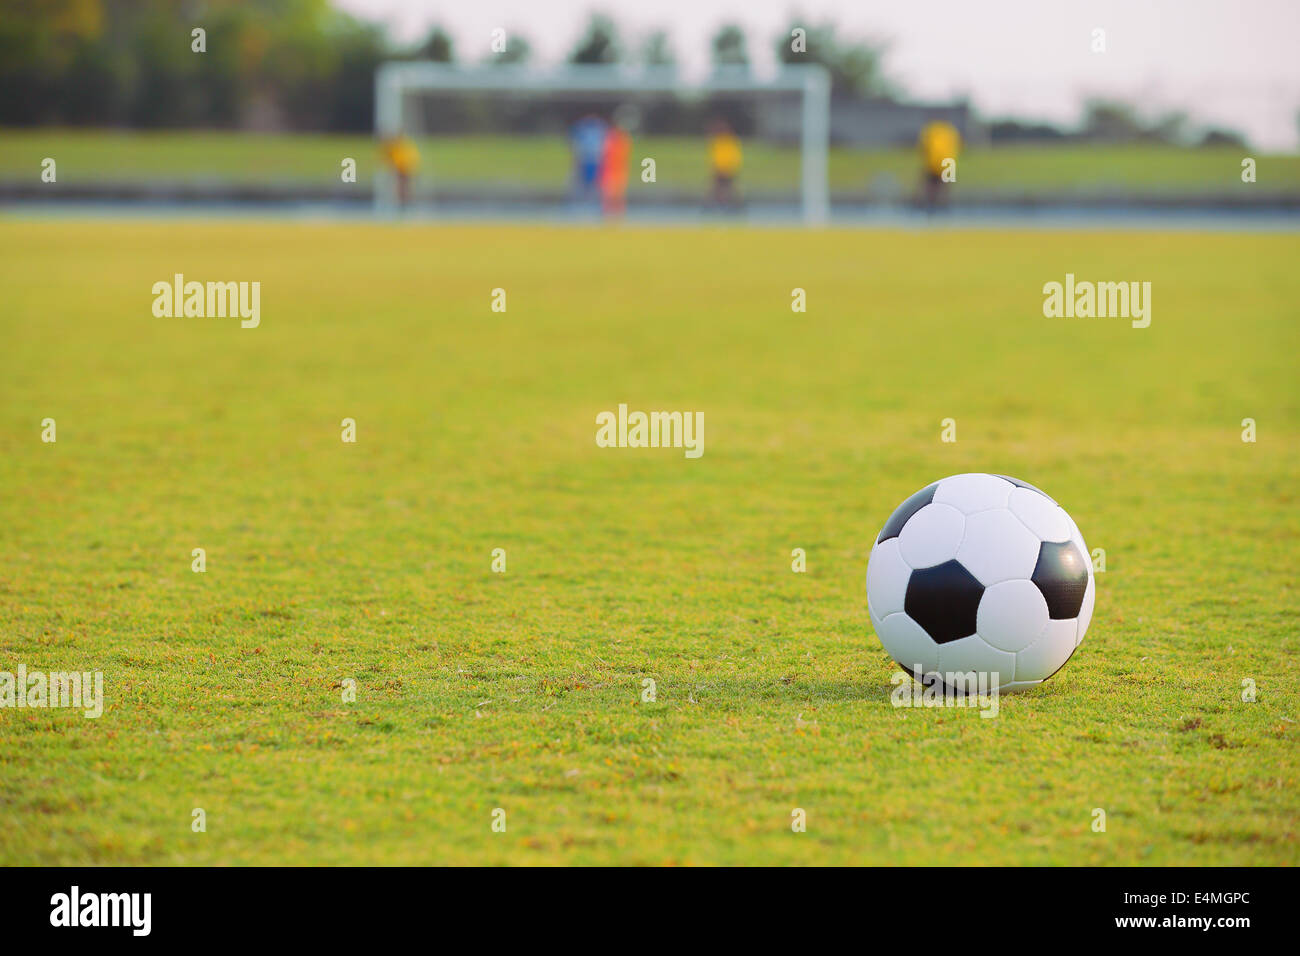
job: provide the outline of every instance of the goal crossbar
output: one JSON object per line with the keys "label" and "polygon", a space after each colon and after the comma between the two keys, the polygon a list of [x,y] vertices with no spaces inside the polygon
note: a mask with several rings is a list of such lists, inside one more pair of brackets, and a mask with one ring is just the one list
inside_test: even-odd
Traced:
{"label": "goal crossbar", "polygon": [[[515,65],[467,67],[419,61],[383,63],[375,73],[375,112],[377,133],[383,138],[402,132],[402,98],[409,91],[431,92],[620,93],[649,93],[698,94],[783,92],[801,94],[801,208],[805,224],[825,223],[829,216],[828,164],[830,129],[830,83],[825,68],[815,65],[785,67],[770,77],[752,77],[747,72],[722,70],[700,79],[684,79],[671,68],[634,69],[616,65],[572,65],[543,71]],[[376,209],[386,209],[392,198],[391,188],[375,188]]]}

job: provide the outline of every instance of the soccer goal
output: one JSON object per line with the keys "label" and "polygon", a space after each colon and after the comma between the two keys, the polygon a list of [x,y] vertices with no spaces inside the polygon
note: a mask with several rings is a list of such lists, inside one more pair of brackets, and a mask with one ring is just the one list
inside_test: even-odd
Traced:
{"label": "soccer goal", "polygon": [[[518,111],[520,98],[537,104],[552,96],[573,101],[661,96],[686,104],[727,97],[731,102],[762,101],[773,104],[763,115],[776,115],[775,121],[765,123],[798,149],[797,193],[799,218],[811,226],[826,222],[829,215],[828,157],[830,133],[830,83],[825,69],[815,65],[786,67],[769,77],[754,77],[746,71],[718,72],[700,79],[685,79],[671,68],[636,69],[612,65],[572,65],[546,70],[514,65],[463,67],[427,62],[388,62],[377,70],[375,84],[376,132],[383,140],[400,134],[420,135],[449,113],[466,114],[492,112],[493,97],[512,97]],[[375,209],[379,215],[389,215],[397,208],[397,181],[386,169],[375,177]],[[421,97],[443,105],[422,111],[415,106]],[[429,173],[436,194],[439,170],[435,167]]]}

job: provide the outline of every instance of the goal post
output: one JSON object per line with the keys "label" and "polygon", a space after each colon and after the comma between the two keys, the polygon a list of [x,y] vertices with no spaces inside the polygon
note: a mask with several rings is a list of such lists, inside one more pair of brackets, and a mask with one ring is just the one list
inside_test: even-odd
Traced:
{"label": "goal post", "polygon": [[[468,67],[420,61],[382,63],[375,76],[375,120],[377,133],[382,139],[403,132],[403,100],[410,93],[529,93],[591,94],[608,93],[693,95],[767,93],[799,94],[800,102],[800,209],[804,224],[817,225],[828,221],[830,209],[828,173],[830,129],[830,86],[828,74],[820,65],[786,66],[770,77],[756,77],[740,72],[720,72],[695,80],[683,78],[671,67],[637,69],[615,65],[571,65],[545,70],[513,65]],[[378,214],[389,214],[396,208],[396,183],[386,170],[375,177],[375,209]]]}

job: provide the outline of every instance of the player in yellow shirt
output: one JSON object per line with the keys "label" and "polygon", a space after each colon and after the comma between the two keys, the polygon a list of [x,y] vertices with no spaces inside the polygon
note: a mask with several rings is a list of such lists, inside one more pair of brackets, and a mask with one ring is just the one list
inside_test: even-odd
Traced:
{"label": "player in yellow shirt", "polygon": [[922,128],[918,141],[922,167],[922,181],[924,201],[927,210],[933,211],[939,205],[944,179],[945,164],[949,159],[955,163],[962,146],[961,136],[957,129],[948,122],[935,120],[928,123]]}
{"label": "player in yellow shirt", "polygon": [[712,125],[708,148],[710,164],[713,173],[711,196],[711,202],[720,205],[738,205],[739,197],[736,187],[736,180],[743,163],[743,155],[740,141],[725,121],[719,120]]}
{"label": "player in yellow shirt", "polygon": [[408,204],[410,197],[410,182],[419,163],[419,153],[414,143],[402,133],[384,139],[381,149],[384,160],[392,170],[397,180],[397,192],[399,204],[404,207]]}

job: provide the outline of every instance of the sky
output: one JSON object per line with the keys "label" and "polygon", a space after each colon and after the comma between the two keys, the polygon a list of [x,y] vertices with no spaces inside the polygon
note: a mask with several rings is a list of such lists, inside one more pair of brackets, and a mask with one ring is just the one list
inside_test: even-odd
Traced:
{"label": "sky", "polygon": [[[913,99],[938,100],[967,97],[983,117],[1013,116],[1070,125],[1078,122],[1084,100],[1099,95],[1134,102],[1145,116],[1176,109],[1188,113],[1193,126],[1219,126],[1243,132],[1256,149],[1276,151],[1300,151],[1300,0],[487,0],[485,0],[333,0],[338,8],[386,25],[395,40],[414,43],[439,23],[455,38],[458,59],[473,61],[486,54],[494,28],[527,36],[537,63],[561,63],[594,10],[609,14],[632,45],[655,28],[669,31],[683,73],[696,76],[708,69],[710,37],[721,23],[734,22],[745,28],[756,71],[775,69],[772,39],[792,22],[836,22],[838,36],[884,40],[889,46],[885,70]],[[1105,52],[1091,51],[1095,29],[1104,30]]]}

